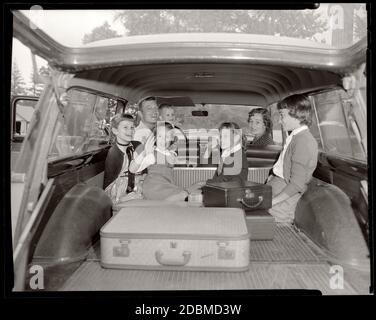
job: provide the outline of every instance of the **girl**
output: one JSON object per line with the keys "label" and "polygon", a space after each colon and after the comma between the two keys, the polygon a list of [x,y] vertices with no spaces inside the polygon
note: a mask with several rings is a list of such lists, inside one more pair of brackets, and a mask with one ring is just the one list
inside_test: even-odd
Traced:
{"label": "girl", "polygon": [[146,142],[143,149],[135,159],[131,166],[131,171],[139,171],[147,168],[148,172],[143,183],[143,195],[145,199],[156,200],[179,201],[186,201],[189,192],[174,184],[172,175],[173,173],[172,168],[177,159],[176,151],[170,148],[175,144],[176,136],[174,130],[177,130],[169,122],[158,122],[156,130],[156,142],[154,136],[150,136]]}
{"label": "girl", "polygon": [[268,212],[274,216],[277,222],[290,224],[294,221],[295,209],[298,201],[307,188],[307,184],[311,179],[317,164],[318,152],[318,146],[316,141],[310,132],[308,127],[311,123],[311,105],[309,99],[303,95],[297,94],[286,98],[277,104],[280,115],[280,121],[283,128],[286,132],[292,131],[288,137],[280,155],[272,170],[273,174],[268,177],[267,184],[272,185],[272,207]]}
{"label": "girl", "polygon": [[[239,126],[233,122],[224,122],[219,127],[220,141],[215,143],[219,145],[219,159],[213,159],[214,152],[211,156],[212,158],[212,163],[219,163],[213,179],[210,179],[206,182],[214,182],[237,181],[241,183],[247,181],[248,171],[248,164],[245,149],[244,139]],[[209,145],[209,149],[213,147]]]}

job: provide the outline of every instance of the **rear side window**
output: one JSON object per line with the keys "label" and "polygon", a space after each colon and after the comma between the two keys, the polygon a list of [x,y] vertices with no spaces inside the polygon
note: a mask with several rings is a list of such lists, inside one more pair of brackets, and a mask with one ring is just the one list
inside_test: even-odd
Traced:
{"label": "rear side window", "polygon": [[68,91],[68,104],[64,111],[64,116],[60,118],[59,127],[55,142],[50,152],[50,156],[55,157],[59,157],[77,154],[97,148],[101,145],[108,144],[111,137],[110,130],[110,122],[112,118],[116,113],[124,111],[125,106],[125,102],[114,98],[100,95],[96,93],[74,88]]}
{"label": "rear side window", "polygon": [[280,122],[280,116],[279,112],[277,108],[277,103],[273,103],[275,104],[271,105],[271,110],[272,130],[272,135],[274,143],[281,146],[283,145],[283,133],[282,128]]}
{"label": "rear side window", "polygon": [[365,126],[365,123],[358,123],[354,115],[355,110],[354,101],[348,97],[347,93],[340,89],[316,94],[311,96],[313,104],[315,108],[314,121],[310,130],[317,140],[321,140],[320,147],[323,151],[327,153],[360,160],[366,160],[366,151],[362,145],[362,140],[360,126]]}

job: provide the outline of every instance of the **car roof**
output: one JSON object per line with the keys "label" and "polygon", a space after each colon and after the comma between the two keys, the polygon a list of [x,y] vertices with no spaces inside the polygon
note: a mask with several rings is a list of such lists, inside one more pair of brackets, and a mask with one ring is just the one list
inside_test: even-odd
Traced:
{"label": "car roof", "polygon": [[42,30],[30,28],[30,20],[20,12],[14,11],[14,36],[55,67],[68,71],[78,71],[88,69],[124,65],[167,63],[196,63],[203,62],[214,63],[218,62],[227,63],[240,62],[246,64],[265,64],[301,67],[339,72],[343,73],[353,69],[365,60],[367,45],[367,39],[365,38],[349,48],[341,49],[334,49],[326,45],[302,39],[296,39],[274,36],[222,33],[203,33],[165,34],[141,36],[124,37],[100,41],[89,45],[73,48],[64,46],[57,42]]}

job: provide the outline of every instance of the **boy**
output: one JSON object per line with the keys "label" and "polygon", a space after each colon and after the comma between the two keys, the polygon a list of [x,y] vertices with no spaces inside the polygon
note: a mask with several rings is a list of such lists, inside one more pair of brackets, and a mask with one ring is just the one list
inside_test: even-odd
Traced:
{"label": "boy", "polygon": [[306,191],[308,182],[310,181],[317,164],[318,152],[318,145],[308,128],[311,123],[311,105],[309,99],[305,96],[301,94],[297,94],[288,97],[277,104],[277,108],[280,114],[280,122],[283,128],[287,132],[292,131],[288,137],[279,157],[273,168],[273,174],[268,177],[267,184],[272,186],[272,207],[268,212],[275,217],[276,222],[292,224],[294,219],[296,205],[302,194]]}
{"label": "boy", "polygon": [[174,125],[175,125],[175,113],[173,108],[171,105],[167,104],[164,103],[159,106],[159,120],[168,122]]}
{"label": "boy", "polygon": [[132,141],[135,130],[134,119],[131,115],[125,114],[117,114],[111,121],[111,129],[116,138],[113,146],[109,149],[105,163],[104,178],[104,189],[107,195],[110,197],[114,204],[124,201],[136,198],[137,199],[142,198],[140,191],[135,188],[135,174],[130,172],[128,169],[130,164],[133,159],[133,154],[135,149],[140,143],[136,141]]}

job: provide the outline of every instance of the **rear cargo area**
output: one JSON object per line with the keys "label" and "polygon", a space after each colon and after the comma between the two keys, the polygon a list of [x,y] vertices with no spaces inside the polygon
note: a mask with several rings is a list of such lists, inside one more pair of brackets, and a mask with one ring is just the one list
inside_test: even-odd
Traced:
{"label": "rear cargo area", "polygon": [[330,280],[333,275],[330,271],[331,266],[323,252],[302,233],[290,226],[277,225],[274,240],[263,241],[265,240],[251,241],[250,250],[250,265],[249,270],[244,272],[172,271],[159,271],[108,269],[102,268],[100,264],[100,245],[99,241],[93,245],[87,258],[68,279],[51,290],[70,291],[125,291],[202,290],[246,290],[269,289],[316,289],[325,295],[348,295],[369,294],[369,273],[351,269],[345,269],[343,289],[330,289]]}

